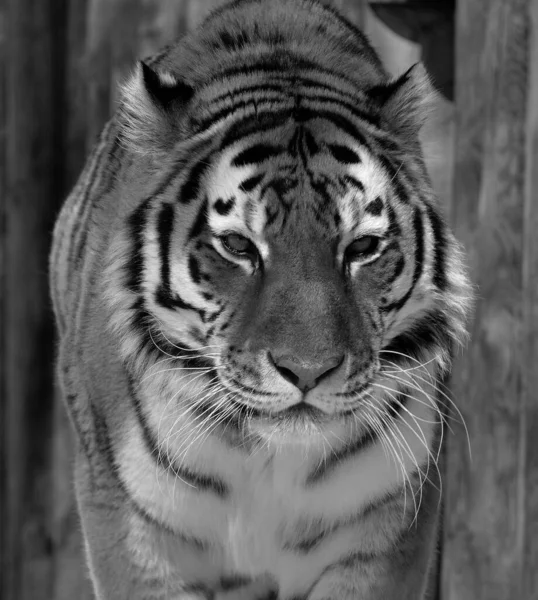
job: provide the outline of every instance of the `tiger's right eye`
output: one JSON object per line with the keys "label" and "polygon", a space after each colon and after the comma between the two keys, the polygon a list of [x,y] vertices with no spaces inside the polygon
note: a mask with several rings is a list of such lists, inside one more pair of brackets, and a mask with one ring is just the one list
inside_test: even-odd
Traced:
{"label": "tiger's right eye", "polygon": [[378,251],[380,244],[380,237],[368,235],[355,239],[346,249],[345,254],[347,261],[364,260],[370,258]]}
{"label": "tiger's right eye", "polygon": [[220,236],[219,238],[224,248],[233,255],[249,258],[252,260],[258,256],[258,252],[256,246],[246,237],[236,233],[231,233]]}

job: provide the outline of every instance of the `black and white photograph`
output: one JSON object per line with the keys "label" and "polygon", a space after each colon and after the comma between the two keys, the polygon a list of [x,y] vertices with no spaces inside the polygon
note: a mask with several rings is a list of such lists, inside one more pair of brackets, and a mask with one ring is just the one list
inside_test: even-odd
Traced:
{"label": "black and white photograph", "polygon": [[538,0],[0,0],[0,600],[538,600]]}

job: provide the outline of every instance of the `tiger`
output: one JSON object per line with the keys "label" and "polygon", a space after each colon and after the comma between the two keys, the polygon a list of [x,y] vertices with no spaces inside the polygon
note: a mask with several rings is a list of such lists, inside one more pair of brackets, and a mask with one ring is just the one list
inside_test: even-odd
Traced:
{"label": "tiger", "polygon": [[472,293],[463,250],[448,226],[429,179],[419,136],[435,91],[421,62],[397,77],[390,77],[365,35],[323,0],[234,0],[215,9],[201,25],[154,56],[139,62],[122,85],[117,110],[106,126],[56,221],[50,258],[50,287],[58,334],[57,373],[76,439],[74,482],[90,578],[97,600],[186,600],[421,600],[430,596],[437,560],[442,483],[438,466],[446,423],[454,409],[444,386],[458,348],[466,341]]}

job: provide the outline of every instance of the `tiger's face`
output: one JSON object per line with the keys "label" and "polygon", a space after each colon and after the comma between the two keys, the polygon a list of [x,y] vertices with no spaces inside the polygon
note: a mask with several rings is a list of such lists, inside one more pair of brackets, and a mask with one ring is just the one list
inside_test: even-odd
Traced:
{"label": "tiger's face", "polygon": [[345,144],[332,132],[293,124],[267,139],[261,137],[244,145],[232,146],[220,154],[207,177],[207,223],[193,242],[191,259],[208,294],[219,300],[221,312],[212,325],[207,343],[221,345],[218,360],[220,381],[251,414],[279,416],[291,410],[320,415],[337,415],[354,409],[379,367],[382,324],[380,307],[387,299],[403,252],[391,228],[383,175],[366,153]]}
{"label": "tiger's face", "polygon": [[249,417],[250,422],[319,422],[344,418],[356,412],[380,370],[380,352],[388,343],[396,309],[412,295],[416,314],[428,307],[427,283],[418,284],[417,270],[423,261],[416,214],[410,206],[395,204],[393,187],[382,165],[369,152],[324,123],[300,124],[291,122],[266,136],[259,135],[221,149],[195,176],[200,201],[187,227],[179,227],[181,215],[165,214],[173,198],[166,198],[159,219],[170,227],[166,237],[166,255],[167,282],[163,285],[163,264],[155,269],[161,276],[150,300],[167,337],[191,348],[208,348],[206,359],[232,404]]}
{"label": "tiger's face", "polygon": [[[449,366],[452,343],[463,335],[469,295],[468,284],[454,239],[438,212],[417,147],[394,142],[392,134],[375,127],[363,134],[340,117],[306,109],[300,115],[292,109],[277,119],[266,115],[269,126],[259,127],[259,113],[244,117],[240,128],[250,123],[247,134],[228,126],[188,158],[169,157],[155,191],[130,214],[126,233],[118,245],[109,272],[115,328],[122,333],[122,355],[141,380],[158,381],[150,395],[166,395],[166,407],[181,402],[223,423],[236,418],[248,429],[270,435],[275,429],[287,436],[320,430],[326,424],[357,422],[357,416],[367,405],[382,424],[384,411],[404,404],[398,396],[406,379],[402,370],[399,384],[388,384],[384,375],[398,366],[429,362],[428,376]],[[168,369],[155,369],[163,361],[173,361]],[[194,384],[186,392],[185,379]]]}

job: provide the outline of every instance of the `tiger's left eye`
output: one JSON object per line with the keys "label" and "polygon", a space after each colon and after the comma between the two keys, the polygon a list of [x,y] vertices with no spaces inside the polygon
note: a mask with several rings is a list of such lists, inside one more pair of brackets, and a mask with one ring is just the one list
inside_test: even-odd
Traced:
{"label": "tiger's left eye", "polygon": [[380,238],[376,236],[362,236],[351,243],[347,248],[345,254],[347,260],[350,261],[367,259],[376,253],[380,246]]}
{"label": "tiger's left eye", "polygon": [[247,238],[239,234],[231,233],[219,237],[223,245],[230,253],[238,255],[246,255],[253,256],[257,255],[257,251],[255,245]]}

